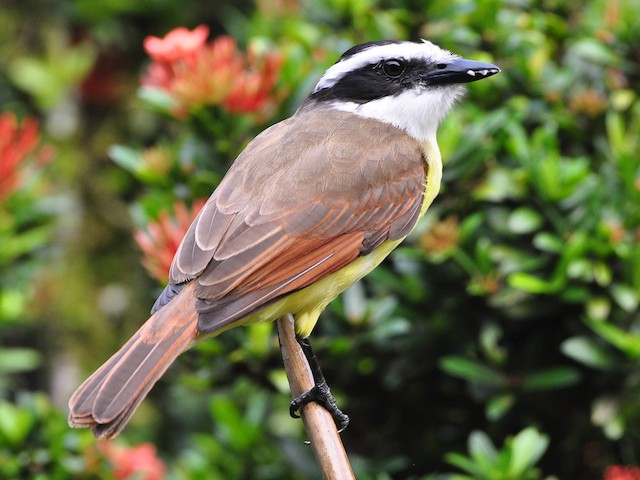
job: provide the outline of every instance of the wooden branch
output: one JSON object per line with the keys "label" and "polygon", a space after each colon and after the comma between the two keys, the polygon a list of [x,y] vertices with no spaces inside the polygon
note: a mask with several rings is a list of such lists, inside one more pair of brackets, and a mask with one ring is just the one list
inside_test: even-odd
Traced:
{"label": "wooden branch", "polygon": [[[322,473],[323,479],[328,480],[344,480],[355,479],[353,472],[332,415],[325,408],[314,402],[310,402],[302,407],[300,412],[309,439]],[[277,326],[283,360],[291,391],[294,398],[311,389],[315,385],[312,373],[306,358],[295,336],[294,320],[290,313],[277,320]]]}

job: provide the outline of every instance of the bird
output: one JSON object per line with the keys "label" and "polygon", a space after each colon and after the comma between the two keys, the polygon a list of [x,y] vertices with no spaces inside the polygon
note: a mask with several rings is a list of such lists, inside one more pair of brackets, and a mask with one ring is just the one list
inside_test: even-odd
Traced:
{"label": "bird", "polygon": [[[442,161],[435,134],[440,123],[464,92],[464,84],[489,77],[501,71],[493,64],[465,59],[428,41],[384,40],[367,42],[349,48],[325,73],[292,116],[262,131],[240,153],[189,228],[177,250],[169,271],[169,282],[151,309],[151,316],[127,342],[77,389],[69,401],[69,425],[76,428],[90,427],[97,438],[114,438],[125,426],[138,406],[175,358],[197,342],[234,327],[275,320],[289,312],[294,318],[296,335],[302,341],[308,339],[322,311],[337,296],[380,264],[414,228],[439,192],[442,175]],[[338,410],[333,417],[348,423]]]}

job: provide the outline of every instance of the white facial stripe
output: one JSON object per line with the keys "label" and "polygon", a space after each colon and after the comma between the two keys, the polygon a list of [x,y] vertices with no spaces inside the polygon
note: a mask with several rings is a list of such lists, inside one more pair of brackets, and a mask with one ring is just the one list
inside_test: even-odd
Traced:
{"label": "white facial stripe", "polygon": [[401,58],[408,60],[421,58],[430,62],[437,63],[447,63],[459,57],[446,50],[444,50],[430,42],[423,40],[423,43],[405,42],[400,43],[375,46],[366,49],[353,55],[345,60],[340,61],[328,69],[316,86],[314,93],[322,89],[330,87],[336,84],[340,78],[349,72],[357,70],[367,65],[376,64],[382,60],[396,58]]}

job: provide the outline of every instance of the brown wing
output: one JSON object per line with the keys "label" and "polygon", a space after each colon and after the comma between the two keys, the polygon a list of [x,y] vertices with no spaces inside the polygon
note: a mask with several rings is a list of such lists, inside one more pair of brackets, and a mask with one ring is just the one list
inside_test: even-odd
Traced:
{"label": "brown wing", "polygon": [[311,115],[301,113],[272,127],[256,138],[238,158],[190,228],[174,258],[166,293],[157,303],[158,308],[171,297],[176,285],[195,279],[200,332],[207,333],[223,327],[247,315],[283,295],[302,288],[347,265],[360,255],[367,254],[387,239],[398,239],[406,235],[417,221],[422,200],[426,167],[419,144],[399,129],[377,121],[359,118],[345,112],[328,110]]}

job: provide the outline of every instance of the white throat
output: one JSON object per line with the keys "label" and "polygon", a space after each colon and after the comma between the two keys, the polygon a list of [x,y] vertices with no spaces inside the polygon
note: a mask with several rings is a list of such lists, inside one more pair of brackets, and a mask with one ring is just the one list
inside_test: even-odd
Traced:
{"label": "white throat", "polygon": [[331,106],[337,109],[350,112],[363,117],[376,119],[395,126],[403,130],[422,144],[428,140],[436,145],[436,133],[438,125],[464,91],[464,86],[447,86],[439,88],[424,88],[418,87],[405,91],[398,95],[386,97],[360,104],[353,102],[335,101]]}

